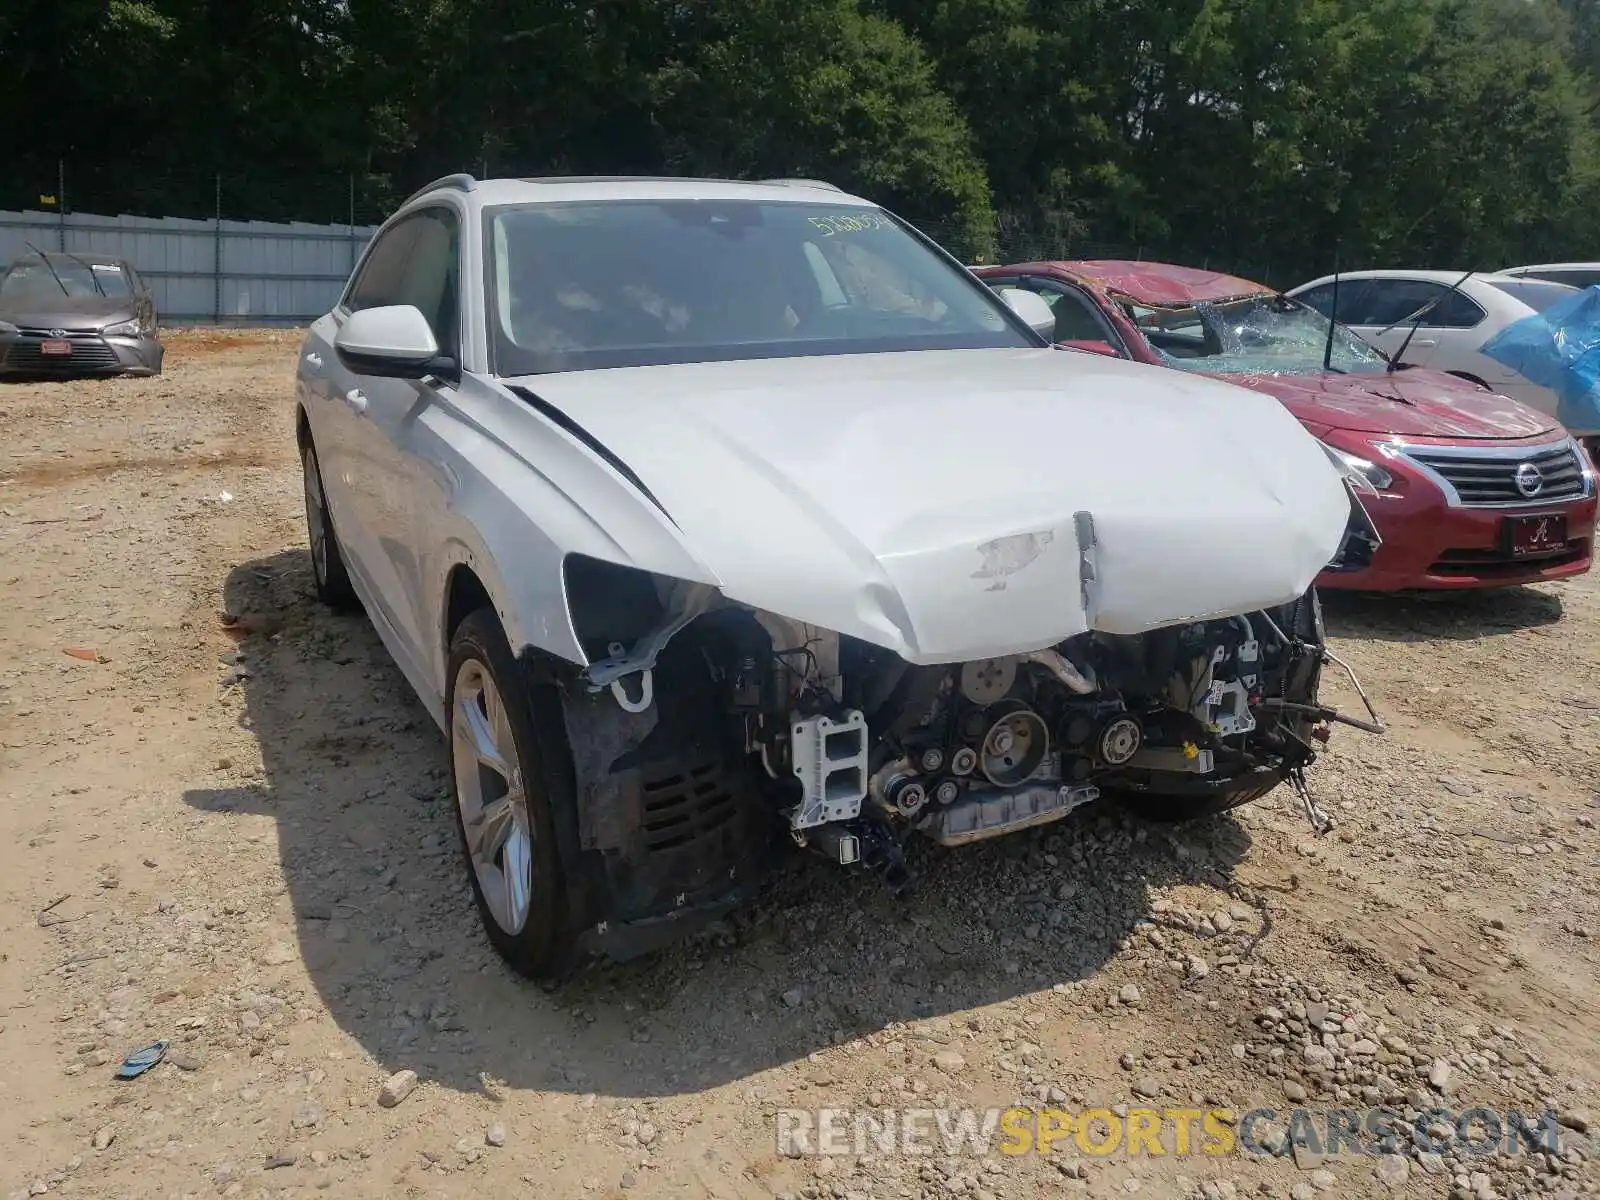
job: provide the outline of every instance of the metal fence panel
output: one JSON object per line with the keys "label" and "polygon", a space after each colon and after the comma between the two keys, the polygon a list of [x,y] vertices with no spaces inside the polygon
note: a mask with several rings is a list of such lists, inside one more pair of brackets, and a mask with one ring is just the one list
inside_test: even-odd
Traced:
{"label": "metal fence panel", "polygon": [[217,323],[254,324],[304,324],[331,310],[356,260],[377,227],[102,215],[0,210],[0,264],[27,252],[29,244],[42,250],[115,254],[129,260],[150,283],[161,319],[166,324]]}

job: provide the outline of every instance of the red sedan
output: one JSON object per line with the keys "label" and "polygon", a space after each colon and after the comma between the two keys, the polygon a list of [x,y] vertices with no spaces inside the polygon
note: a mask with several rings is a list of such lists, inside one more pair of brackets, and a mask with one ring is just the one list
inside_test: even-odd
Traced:
{"label": "red sedan", "polygon": [[1216,375],[1280,399],[1346,468],[1384,542],[1365,569],[1321,576],[1319,587],[1378,591],[1479,588],[1565,579],[1590,568],[1596,511],[1595,476],[1588,458],[1554,419],[1455,375],[1398,365],[1338,325],[1328,354],[1328,321],[1315,311],[1246,279],[1164,264],[1116,261],[1057,261],[975,269],[990,285],[1019,287],[1042,294],[1056,313],[1055,341],[1064,347]]}

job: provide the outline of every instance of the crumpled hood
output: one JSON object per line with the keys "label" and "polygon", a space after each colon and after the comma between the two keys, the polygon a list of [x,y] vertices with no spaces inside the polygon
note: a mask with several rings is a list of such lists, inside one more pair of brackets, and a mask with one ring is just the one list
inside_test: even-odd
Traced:
{"label": "crumpled hood", "polygon": [[127,296],[70,298],[66,296],[42,297],[29,294],[25,297],[0,298],[0,321],[28,328],[60,329],[73,332],[96,331],[107,325],[134,319],[137,315],[134,301]]}
{"label": "crumpled hood", "polygon": [[[1120,634],[1284,603],[1301,595],[1338,549],[1350,508],[1343,482],[1320,447],[1278,402],[1222,383],[1155,367],[1042,349],[946,351],[761,360],[541,375],[513,381],[557,408],[636,473],[681,531],[684,544],[731,599],[891,648],[913,663],[956,662],[1041,648],[1092,628]],[[1093,543],[1081,547],[1076,513],[1092,517]]]}
{"label": "crumpled hood", "polygon": [[1302,421],[1332,429],[1413,437],[1513,439],[1537,435],[1556,428],[1553,419],[1503,395],[1482,390],[1474,384],[1444,373],[1412,367],[1389,374],[1383,372],[1229,375],[1229,381],[1277,397]]}

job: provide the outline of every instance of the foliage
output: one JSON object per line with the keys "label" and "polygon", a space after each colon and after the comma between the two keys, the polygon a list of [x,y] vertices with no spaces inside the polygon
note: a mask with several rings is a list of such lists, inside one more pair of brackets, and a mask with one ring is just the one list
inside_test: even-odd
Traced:
{"label": "foliage", "polygon": [[1486,268],[1539,258],[1596,258],[1600,229],[1600,16],[1594,0],[645,0],[13,0],[0,6],[0,93],[12,133],[0,207],[31,206],[57,190],[58,161],[66,161],[69,202],[91,209],[318,220],[373,219],[414,186],[445,171],[821,176],[877,199],[927,228],[964,256],[1068,255],[1100,241],[1199,265],[1249,265],[1283,283],[1341,265],[1414,264]]}

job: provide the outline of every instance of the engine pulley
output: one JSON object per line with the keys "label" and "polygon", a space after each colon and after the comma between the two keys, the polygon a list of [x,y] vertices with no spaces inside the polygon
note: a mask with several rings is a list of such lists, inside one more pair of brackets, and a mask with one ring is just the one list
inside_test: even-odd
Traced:
{"label": "engine pulley", "polygon": [[991,707],[986,714],[990,724],[982,740],[979,755],[979,768],[984,777],[997,786],[1010,787],[1027,780],[1039,770],[1049,749],[1048,729],[1040,716],[1020,701],[1007,700]]}
{"label": "engine pulley", "polygon": [[1096,752],[1100,760],[1109,766],[1120,767],[1131,761],[1142,747],[1143,729],[1137,718],[1126,712],[1112,717],[1103,725],[1096,740]]}

